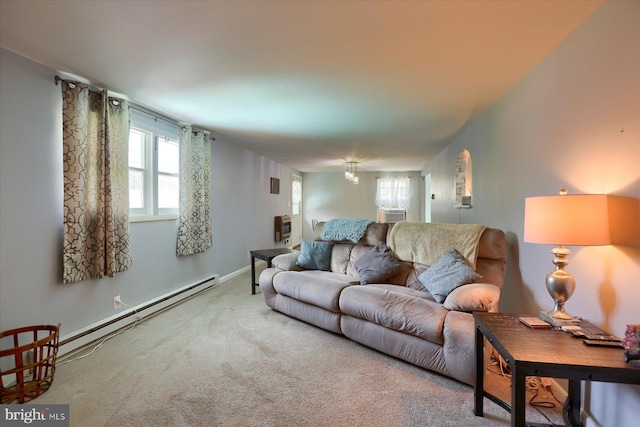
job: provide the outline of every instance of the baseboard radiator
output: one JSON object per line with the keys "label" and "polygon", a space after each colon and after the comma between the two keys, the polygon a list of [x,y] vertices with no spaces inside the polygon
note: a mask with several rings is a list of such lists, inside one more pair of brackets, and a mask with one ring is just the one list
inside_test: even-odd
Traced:
{"label": "baseboard radiator", "polygon": [[181,288],[136,306],[129,307],[124,311],[83,328],[60,338],[58,354],[58,359],[63,360],[81,351],[107,336],[131,325],[135,322],[143,320],[159,313],[196,295],[213,287],[236,275],[232,273],[221,280],[217,274],[198,282]]}

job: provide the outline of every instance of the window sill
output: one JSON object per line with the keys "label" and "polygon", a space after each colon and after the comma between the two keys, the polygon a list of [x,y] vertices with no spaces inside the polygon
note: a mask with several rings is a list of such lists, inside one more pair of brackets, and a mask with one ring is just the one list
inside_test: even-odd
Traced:
{"label": "window sill", "polygon": [[162,221],[173,220],[177,220],[178,216],[174,214],[166,214],[162,215],[142,215],[130,216],[130,223],[141,222]]}

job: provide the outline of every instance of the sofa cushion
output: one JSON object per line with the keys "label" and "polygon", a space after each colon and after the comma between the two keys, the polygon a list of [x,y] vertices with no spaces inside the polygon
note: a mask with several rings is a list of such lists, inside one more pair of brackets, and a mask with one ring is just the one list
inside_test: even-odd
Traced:
{"label": "sofa cushion", "polygon": [[317,270],[299,271],[283,271],[278,273],[273,276],[273,288],[277,293],[311,305],[323,308],[332,312],[339,313],[339,298],[342,291],[345,287],[353,286],[348,279],[358,280],[352,276],[340,275],[324,271]]}
{"label": "sofa cushion", "polygon": [[299,271],[303,269],[297,265],[297,260],[300,254],[299,252],[294,252],[292,253],[287,253],[276,256],[272,261],[272,266],[280,270],[293,271]]}
{"label": "sofa cushion", "polygon": [[383,281],[398,271],[400,267],[400,263],[388,246],[384,243],[380,242],[369,251],[359,258],[354,264],[355,268],[358,273],[362,285],[374,283],[383,283]]}
{"label": "sofa cushion", "polygon": [[438,344],[443,344],[443,330],[444,320],[448,312],[441,304],[436,303],[428,293],[397,285],[374,284],[367,286],[352,286],[344,289],[341,294],[339,306],[342,313],[357,318],[369,321],[393,330],[416,336]]}
{"label": "sofa cushion", "polygon": [[467,284],[482,278],[482,276],[474,271],[466,262],[464,258],[454,249],[451,249],[426,270],[418,277],[420,281],[431,294],[438,303],[442,303],[451,291],[462,285]]}
{"label": "sofa cushion", "polygon": [[402,267],[394,275],[388,278],[386,282],[392,284],[399,284],[420,291],[425,291],[424,285],[418,280],[418,276],[426,270],[428,266],[424,264],[405,261],[400,261]]}
{"label": "sofa cushion", "polygon": [[331,264],[331,256],[332,244],[328,242],[301,240],[301,250],[297,260],[296,265],[308,270],[323,270],[327,271],[330,270]]}
{"label": "sofa cushion", "polygon": [[497,312],[501,293],[500,288],[494,284],[484,283],[472,283],[454,289],[446,298],[443,304],[444,308],[451,311],[472,312],[476,311]]}

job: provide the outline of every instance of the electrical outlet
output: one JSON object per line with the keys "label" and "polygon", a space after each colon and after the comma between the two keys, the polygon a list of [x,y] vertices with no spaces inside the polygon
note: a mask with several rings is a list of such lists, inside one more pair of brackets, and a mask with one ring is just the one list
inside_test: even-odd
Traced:
{"label": "electrical outlet", "polygon": [[122,303],[120,295],[113,297],[113,306],[114,310],[115,310],[119,309],[122,305]]}

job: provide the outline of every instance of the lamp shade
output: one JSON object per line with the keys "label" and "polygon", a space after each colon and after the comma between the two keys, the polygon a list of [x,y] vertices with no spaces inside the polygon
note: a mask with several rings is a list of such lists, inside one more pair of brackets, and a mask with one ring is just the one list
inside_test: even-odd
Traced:
{"label": "lamp shade", "polygon": [[524,238],[525,242],[546,244],[587,246],[592,245],[605,245],[610,244],[610,239],[607,195],[559,195],[555,196],[535,197],[525,198]]}

